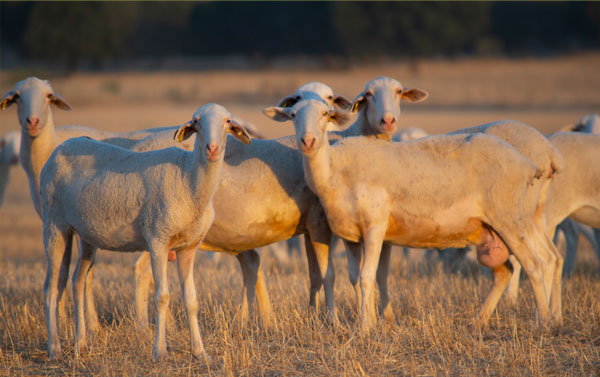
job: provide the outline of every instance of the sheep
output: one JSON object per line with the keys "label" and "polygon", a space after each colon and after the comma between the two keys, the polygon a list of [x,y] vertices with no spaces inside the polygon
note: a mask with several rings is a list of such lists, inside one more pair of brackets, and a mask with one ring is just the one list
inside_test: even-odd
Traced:
{"label": "sheep", "polygon": [[[552,189],[547,208],[546,219],[549,235],[554,236],[557,226],[567,218],[595,228],[600,228],[600,172],[600,168],[597,162],[600,151],[600,135],[575,132],[558,132],[547,136],[550,142],[560,151],[565,161],[565,168],[564,172],[556,176],[552,185]],[[514,274],[508,286],[509,296],[518,297],[520,266],[517,262],[514,266]],[[598,229],[594,229],[596,240],[600,239]]]}
{"label": "sheep", "polygon": [[[362,329],[369,329],[376,319],[370,297],[383,241],[414,247],[461,247],[471,244],[479,245],[478,260],[495,271],[493,287],[478,315],[478,323],[485,327],[510,278],[509,250],[520,260],[532,281],[540,319],[544,323],[551,319],[544,283],[544,274],[540,251],[550,254],[547,244],[542,241],[533,219],[542,187],[539,169],[510,145],[494,136],[483,134],[433,136],[406,143],[393,143],[361,137],[343,139],[331,147],[327,141],[327,124],[342,124],[348,118],[343,112],[328,109],[321,101],[301,101],[290,108],[275,107],[263,109],[264,114],[277,121],[293,120],[297,144],[303,155],[304,174],[308,185],[318,196],[325,210],[331,230],[340,237],[364,244],[364,260],[360,275],[362,299],[360,317]],[[444,189],[440,190],[431,183],[444,181]],[[560,319],[560,313],[552,313],[555,319]],[[372,161],[378,161],[378,168],[374,168]]]}
{"label": "sheep", "polygon": [[[145,130],[117,134],[80,126],[64,126],[55,128],[51,110],[51,104],[62,110],[69,111],[71,107],[65,99],[53,90],[49,82],[35,77],[30,77],[16,83],[13,89],[6,94],[0,101],[0,110],[4,110],[13,104],[17,104],[17,114],[21,129],[21,140],[19,156],[19,160],[27,175],[32,199],[36,211],[41,218],[40,174],[43,167],[50,155],[60,143],[72,137],[85,136],[127,148],[133,145],[140,139],[161,131],[173,132],[174,127],[161,127]],[[92,286],[93,270],[93,265],[88,274],[86,288],[86,313],[88,317],[90,328],[94,330],[99,328],[99,322],[94,303]],[[63,290],[67,283],[70,259],[70,255],[65,257],[59,281]],[[61,300],[60,306],[62,311],[64,301]]]}
{"label": "sheep", "polygon": [[18,164],[21,139],[20,133],[16,131],[12,131],[5,134],[0,140],[0,206],[2,205],[4,198],[6,189],[10,176],[10,170],[12,166]]}
{"label": "sheep", "polygon": [[[319,289],[324,286],[328,318],[335,323],[337,317],[334,309],[333,292],[335,275],[329,251],[331,236],[322,207],[317,198],[305,184],[301,159],[292,136],[271,140],[255,140],[249,147],[239,150],[234,146],[228,146],[228,152],[225,157],[221,182],[213,200],[216,215],[214,223],[206,235],[200,249],[214,251],[225,251],[236,255],[242,266],[244,286],[240,319],[244,322],[249,318],[254,298],[257,298],[260,316],[264,325],[270,326],[272,314],[260,263],[260,256],[254,249],[290,238],[295,235],[304,234],[306,251],[309,264],[310,287],[309,306],[317,310]],[[136,323],[142,328],[147,327],[147,297],[151,281],[149,256],[144,252],[136,262],[135,270],[136,292]],[[330,105],[338,103],[345,108],[350,101],[341,95],[334,95],[332,90],[325,84],[314,82],[302,86],[295,95],[319,99]],[[137,143],[131,150],[142,151],[166,147],[172,142],[158,134],[154,134]],[[244,197],[247,206],[233,205],[240,197]],[[279,102],[292,101],[291,95]]]}
{"label": "sheep", "polygon": [[[346,129],[342,131],[335,130],[329,133],[330,140],[339,140],[347,137],[360,136],[385,140],[392,140],[393,135],[397,132],[400,114],[400,102],[404,100],[410,103],[416,103],[421,102],[428,98],[428,93],[422,89],[414,88],[406,88],[397,80],[384,76],[380,76],[368,82],[362,92],[358,94],[352,104],[350,112],[358,115],[356,121]],[[391,254],[391,245],[384,242],[381,254],[380,267],[377,272],[377,281],[380,292],[380,311],[386,320],[392,320],[394,316],[387,288],[387,275],[389,270],[384,267],[389,265]],[[361,245],[348,240],[343,240],[347,250],[348,265],[350,281],[354,289],[359,308],[362,300],[358,277],[359,269],[362,264],[362,254]]]}
{"label": "sheep", "polygon": [[577,123],[568,125],[562,128],[561,131],[566,131],[581,132],[595,134],[600,134],[600,115],[591,113],[587,115],[580,118]]}
{"label": "sheep", "polygon": [[579,237],[580,234],[586,238],[599,259],[600,259],[600,231],[583,224],[581,224],[569,218],[567,218],[557,225],[554,241],[558,246],[561,235],[564,237],[565,241],[564,249],[566,250],[566,254],[563,272],[563,276],[571,277],[573,271],[578,247]]}
{"label": "sheep", "polygon": [[61,353],[55,319],[58,287],[58,270],[60,261],[70,245],[73,233],[78,233],[81,241],[80,254],[73,280],[77,352],[85,352],[87,348],[83,302],[85,275],[98,247],[115,251],[130,251],[149,250],[156,284],[157,320],[157,332],[153,354],[159,360],[164,360],[168,355],[165,338],[165,323],[169,297],[166,271],[168,250],[178,251],[178,270],[189,321],[192,354],[198,358],[204,351],[197,320],[198,305],[194,286],[193,265],[196,246],[201,243],[214,218],[212,199],[218,185],[226,146],[226,133],[230,134],[246,145],[251,138],[221,105],[207,104],[198,108],[191,120],[176,130],[175,137],[179,140],[187,139],[193,133],[198,133],[192,153],[175,148],[139,153],[87,138],[68,139],[54,151],[41,172],[41,189],[44,242],[48,265],[45,289],[45,306],[48,330],[48,351],[51,359],[60,359]]}

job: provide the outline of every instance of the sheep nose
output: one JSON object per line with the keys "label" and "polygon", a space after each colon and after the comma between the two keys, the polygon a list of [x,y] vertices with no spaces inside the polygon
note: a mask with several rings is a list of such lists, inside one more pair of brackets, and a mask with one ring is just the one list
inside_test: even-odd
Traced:
{"label": "sheep nose", "polygon": [[218,149],[218,145],[216,144],[212,144],[212,143],[208,145],[207,144],[207,149],[208,153],[212,155],[216,154],[216,153]]}
{"label": "sheep nose", "polygon": [[39,117],[35,116],[31,116],[31,117],[26,118],[27,124],[33,127],[37,126],[39,122]]}
{"label": "sheep nose", "polygon": [[382,118],[381,122],[385,125],[392,125],[396,123],[396,117],[390,113],[386,113]]}
{"label": "sheep nose", "polygon": [[304,147],[307,148],[311,148],[314,146],[316,138],[312,136],[308,136],[303,138],[302,137],[301,141]]}

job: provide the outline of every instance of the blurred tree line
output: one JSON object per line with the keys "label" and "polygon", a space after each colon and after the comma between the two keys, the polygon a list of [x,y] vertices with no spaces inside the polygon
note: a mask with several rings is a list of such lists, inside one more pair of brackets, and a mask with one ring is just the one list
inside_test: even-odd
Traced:
{"label": "blurred tree line", "polygon": [[8,51],[21,59],[35,62],[59,64],[74,68],[83,63],[99,67],[108,62],[144,58],[159,59],[172,56],[191,57],[208,57],[234,54],[260,58],[303,55],[310,56],[328,56],[365,60],[383,56],[413,58],[430,56],[475,55],[486,54],[535,55],[596,49],[600,46],[600,2],[558,2],[231,2],[0,2],[0,65]]}

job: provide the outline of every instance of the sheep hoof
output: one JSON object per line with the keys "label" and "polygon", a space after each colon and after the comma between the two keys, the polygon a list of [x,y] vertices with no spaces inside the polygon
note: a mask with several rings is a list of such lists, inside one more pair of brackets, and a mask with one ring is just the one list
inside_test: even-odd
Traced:
{"label": "sheep hoof", "polygon": [[167,350],[166,349],[160,350],[159,351],[156,347],[153,352],[155,360],[158,362],[163,362],[167,360],[169,356],[169,354]]}

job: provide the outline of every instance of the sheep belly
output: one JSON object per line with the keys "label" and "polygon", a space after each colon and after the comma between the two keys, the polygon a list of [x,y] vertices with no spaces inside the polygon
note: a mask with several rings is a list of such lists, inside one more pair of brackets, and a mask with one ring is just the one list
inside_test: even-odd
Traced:
{"label": "sheep belly", "polygon": [[145,240],[137,228],[134,224],[126,224],[124,225],[115,227],[107,232],[86,232],[75,229],[75,232],[85,241],[102,249],[116,251],[138,251],[147,250],[147,245]]}

